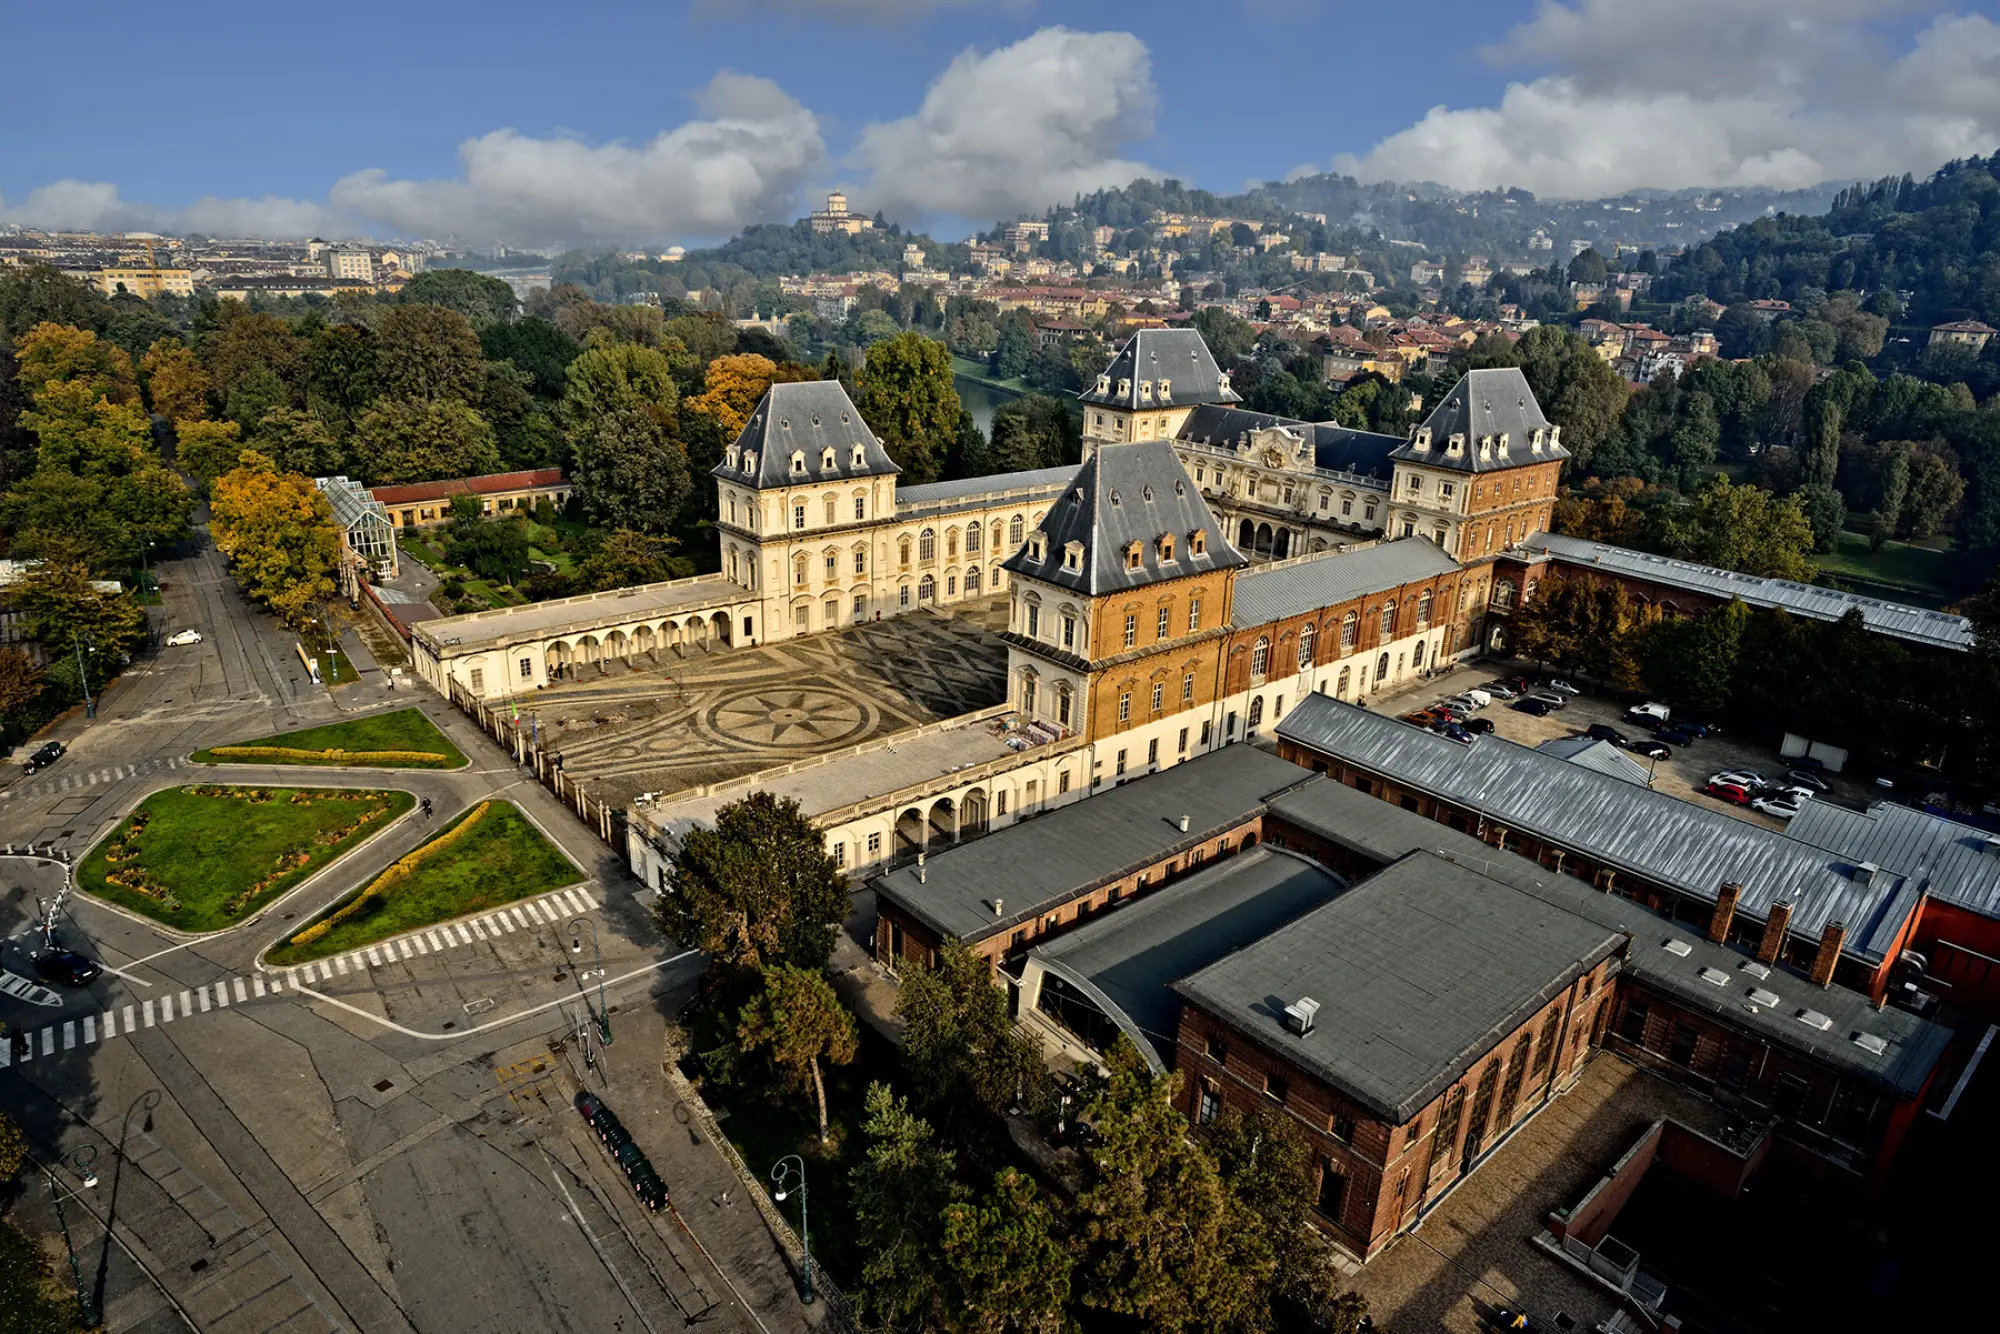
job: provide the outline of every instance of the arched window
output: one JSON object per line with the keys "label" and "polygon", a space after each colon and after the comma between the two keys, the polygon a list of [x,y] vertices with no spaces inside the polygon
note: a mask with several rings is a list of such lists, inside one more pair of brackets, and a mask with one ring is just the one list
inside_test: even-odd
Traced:
{"label": "arched window", "polygon": [[858,575],[865,574],[867,566],[867,549],[865,544],[858,544],[852,548],[853,574]]}
{"label": "arched window", "polygon": [[802,586],[808,583],[809,567],[808,558],[803,554],[799,554],[795,559],[795,583]]}
{"label": "arched window", "polygon": [[1511,580],[1501,579],[1495,583],[1492,598],[1492,605],[1496,608],[1504,609],[1513,606],[1515,594],[1515,586]]}
{"label": "arched window", "polygon": [[1336,686],[1336,695],[1344,697],[1349,689],[1351,680],[1351,669],[1347,667],[1342,667],[1339,673]]}
{"label": "arched window", "polygon": [[968,568],[965,574],[965,587],[968,596],[976,595],[981,591],[982,573],[981,568],[976,565]]}
{"label": "arched window", "polygon": [[906,568],[911,562],[911,544],[908,538],[904,537],[899,541],[900,564]]}
{"label": "arched window", "polygon": [[1426,641],[1419,640],[1414,647],[1412,655],[1412,668],[1420,668],[1424,665],[1426,646]]}
{"label": "arched window", "polygon": [[926,528],[921,531],[918,540],[918,558],[920,562],[929,562],[935,559],[935,535],[932,529]]}
{"label": "arched window", "polygon": [[1380,632],[1382,639],[1390,639],[1394,637],[1396,604],[1392,601],[1386,604],[1383,609],[1381,619]]}
{"label": "arched window", "polygon": [[1313,655],[1315,632],[1315,627],[1309,623],[1301,628],[1298,641],[1298,666],[1302,672],[1313,666]]}
{"label": "arched window", "polygon": [[1247,714],[1247,727],[1252,730],[1256,729],[1261,723],[1265,704],[1262,695],[1253,698]]}
{"label": "arched window", "polygon": [[1269,639],[1261,636],[1253,648],[1250,667],[1252,678],[1262,679],[1267,671],[1269,652]]}
{"label": "arched window", "polygon": [[1070,725],[1072,713],[1072,694],[1070,686],[1065,682],[1057,686],[1057,720],[1059,724],[1066,727]]}
{"label": "arched window", "polygon": [[1433,594],[1431,590],[1425,590],[1420,596],[1417,603],[1416,624],[1419,629],[1428,627],[1431,620],[1433,601]]}
{"label": "arched window", "polygon": [[1526,583],[1522,595],[1522,602],[1524,606],[1533,600],[1538,589],[1538,579],[1530,578]]}
{"label": "arched window", "polygon": [[956,559],[958,554],[958,533],[955,528],[947,530],[946,539],[946,554],[948,559]]}
{"label": "arched window", "polygon": [[978,554],[981,550],[981,542],[982,534],[981,525],[975,521],[968,525],[965,537],[965,549],[968,554]]}
{"label": "arched window", "polygon": [[1340,646],[1343,653],[1352,651],[1356,644],[1358,633],[1358,614],[1351,611],[1344,615],[1341,625],[1340,638]]}
{"label": "arched window", "polygon": [[1018,547],[1023,540],[1024,524],[1023,517],[1017,514],[1009,520],[1009,542],[1011,546]]}
{"label": "arched window", "polygon": [[1031,638],[1039,638],[1041,613],[1040,599],[1031,593],[1024,601],[1025,611],[1025,634]]}
{"label": "arched window", "polygon": [[918,600],[927,602],[933,600],[936,588],[935,579],[927,574],[921,578],[918,587]]}
{"label": "arched window", "polygon": [[1390,655],[1385,652],[1379,656],[1376,672],[1377,689],[1379,689],[1382,683],[1388,676],[1390,669]]}

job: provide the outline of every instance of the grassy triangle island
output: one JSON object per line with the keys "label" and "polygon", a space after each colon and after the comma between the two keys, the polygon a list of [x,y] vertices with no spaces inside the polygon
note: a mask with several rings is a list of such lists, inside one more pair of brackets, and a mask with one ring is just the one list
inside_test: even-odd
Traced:
{"label": "grassy triangle island", "polygon": [[446,770],[464,768],[469,760],[418,708],[405,709],[198,751],[191,758],[200,763]]}

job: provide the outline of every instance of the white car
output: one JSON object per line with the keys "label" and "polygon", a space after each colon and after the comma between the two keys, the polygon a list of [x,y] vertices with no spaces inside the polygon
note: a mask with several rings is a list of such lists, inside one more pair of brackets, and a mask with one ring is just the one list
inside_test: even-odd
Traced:
{"label": "white car", "polygon": [[190,629],[175,634],[167,639],[166,643],[170,646],[187,646],[202,643],[203,635],[198,631]]}
{"label": "white car", "polygon": [[1755,789],[1767,786],[1767,780],[1759,772],[1748,769],[1723,771],[1710,776],[1709,782],[1713,783],[1730,784]]}
{"label": "white car", "polygon": [[1579,695],[1581,692],[1579,688],[1566,680],[1558,678],[1547,681],[1547,688],[1556,693],[1571,696]]}
{"label": "white car", "polygon": [[1788,821],[1796,816],[1801,808],[1797,799],[1788,797],[1774,796],[1764,796],[1753,799],[1751,804],[1753,809],[1780,819]]}

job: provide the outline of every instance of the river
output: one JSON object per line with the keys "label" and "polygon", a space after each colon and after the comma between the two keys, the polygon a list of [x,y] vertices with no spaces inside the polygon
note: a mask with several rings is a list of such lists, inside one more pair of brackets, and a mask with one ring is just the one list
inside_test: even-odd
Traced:
{"label": "river", "polygon": [[990,436],[993,413],[1000,404],[1022,395],[961,374],[954,374],[954,384],[964,408],[972,413],[975,422],[982,434]]}

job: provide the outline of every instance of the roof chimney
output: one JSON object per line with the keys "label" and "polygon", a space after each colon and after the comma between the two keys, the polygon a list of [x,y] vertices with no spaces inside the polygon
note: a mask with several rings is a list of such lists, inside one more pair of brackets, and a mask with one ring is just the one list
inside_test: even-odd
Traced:
{"label": "roof chimney", "polygon": [[1287,1027],[1297,1035],[1304,1036],[1312,1031],[1314,1018],[1320,1006],[1319,1002],[1309,997],[1304,997],[1294,1003],[1286,1006],[1284,1013],[1284,1021]]}
{"label": "roof chimney", "polygon": [[1178,824],[1179,831],[1184,833],[1189,830],[1190,818],[1188,814],[1183,814],[1179,817]]}
{"label": "roof chimney", "polygon": [[1738,900],[1743,888],[1735,883],[1725,882],[1719,888],[1707,935],[1710,941],[1719,943],[1727,941]]}
{"label": "roof chimney", "polygon": [[920,851],[916,858],[916,867],[917,877],[920,883],[927,883],[926,868],[926,854]]}
{"label": "roof chimney", "polygon": [[1845,923],[1834,921],[1825,926],[1808,978],[1814,983],[1824,987],[1830,985],[1845,937]]}
{"label": "roof chimney", "polygon": [[1775,962],[1781,954],[1792,908],[1790,900],[1775,900],[1768,911],[1763,933],[1756,951],[1757,960],[1768,964]]}
{"label": "roof chimney", "polygon": [[1002,917],[1004,913],[1004,900],[997,897],[992,900],[993,913],[996,919]]}

